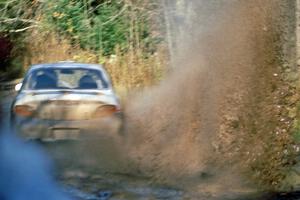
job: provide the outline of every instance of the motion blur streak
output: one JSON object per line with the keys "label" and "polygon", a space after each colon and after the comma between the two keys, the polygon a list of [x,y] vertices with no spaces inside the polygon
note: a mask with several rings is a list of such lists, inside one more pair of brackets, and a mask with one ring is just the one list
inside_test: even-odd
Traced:
{"label": "motion blur streak", "polygon": [[10,132],[2,129],[0,133],[0,182],[0,199],[3,200],[69,200],[69,198],[61,192],[59,188],[51,177],[51,163],[41,151],[38,147],[32,144],[26,144]]}
{"label": "motion blur streak", "polygon": [[[213,192],[234,190],[240,187],[247,188],[253,179],[243,175],[249,173],[252,177],[254,173],[250,168],[252,162],[265,152],[264,146],[273,140],[267,136],[272,133],[274,119],[272,93],[276,84],[272,75],[277,69],[276,56],[276,35],[274,19],[278,16],[278,5],[280,1],[251,0],[247,1],[231,1],[223,0],[217,1],[195,0],[188,1],[185,13],[189,13],[188,19],[181,19],[176,26],[179,30],[175,39],[176,46],[173,70],[172,74],[158,86],[146,91],[131,101],[127,107],[127,120],[128,148],[129,154],[142,172],[160,180],[170,180],[178,185],[183,185]],[[267,163],[263,167],[267,168],[268,164],[264,159],[261,163]],[[274,151],[269,155],[276,155]]]}

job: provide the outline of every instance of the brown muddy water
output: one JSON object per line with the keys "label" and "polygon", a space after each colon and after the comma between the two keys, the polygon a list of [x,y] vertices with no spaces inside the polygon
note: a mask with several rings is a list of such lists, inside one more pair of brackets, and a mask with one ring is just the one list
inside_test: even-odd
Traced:
{"label": "brown muddy water", "polygon": [[43,148],[47,150],[56,162],[58,168],[57,177],[66,187],[66,191],[80,199],[197,199],[201,200],[296,199],[298,194],[277,194],[266,192],[278,188],[282,179],[282,166],[287,163],[273,162],[285,158],[280,152],[284,152],[284,146],[289,145],[290,138],[274,135],[274,130],[281,130],[285,125],[278,126],[277,119],[283,117],[284,105],[280,105],[283,110],[277,112],[280,96],[280,92],[285,83],[273,74],[280,74],[278,27],[280,22],[276,20],[280,14],[280,0],[217,1],[195,0],[187,3],[186,8],[180,11],[184,16],[177,11],[170,12],[176,28],[174,39],[177,48],[172,50],[175,56],[170,74],[160,84],[128,98],[125,107],[125,130],[120,136],[98,140],[69,143],[42,144]]}
{"label": "brown muddy water", "polygon": [[[246,1],[213,1],[197,0],[187,2],[184,9],[171,12],[170,17],[175,25],[173,42],[177,48],[172,50],[175,56],[170,74],[158,85],[130,97],[126,104],[126,129],[115,145],[107,142],[104,149],[95,150],[104,146],[101,141],[81,146],[85,156],[79,153],[81,159],[86,159],[85,164],[90,171],[92,165],[100,168],[98,172],[108,172],[99,176],[99,180],[104,180],[103,186],[111,179],[118,186],[113,188],[123,188],[124,199],[268,199],[268,196],[260,195],[262,191],[271,191],[279,188],[284,175],[282,169],[289,163],[282,163],[281,160],[288,160],[283,153],[286,147],[291,144],[289,136],[274,134],[274,130],[288,129],[289,120],[283,125],[279,125],[278,119],[284,118],[285,106],[280,95],[286,84],[277,75],[281,74],[280,63],[280,20],[282,1],[273,0],[269,1],[260,0]],[[80,174],[89,186],[89,174]],[[140,189],[128,192],[127,186]],[[270,198],[281,199],[286,197],[276,195]],[[287,198],[297,199],[297,195]],[[277,111],[278,106],[283,110]],[[73,180],[66,178],[66,182]],[[167,196],[161,197],[161,193]]]}
{"label": "brown muddy water", "polygon": [[[233,192],[270,189],[278,187],[283,176],[281,171],[285,163],[274,163],[273,160],[279,160],[283,158],[284,147],[290,143],[289,136],[280,139],[273,135],[276,128],[283,129],[278,124],[278,117],[283,117],[275,111],[278,104],[278,93],[285,84],[273,74],[280,74],[280,62],[278,58],[280,54],[280,41],[278,37],[281,11],[281,1],[265,1],[261,0],[247,1],[200,1],[187,2],[186,14],[190,16],[185,23],[183,18],[176,24],[177,34],[175,43],[178,48],[174,51],[175,59],[171,74],[158,86],[151,88],[129,100],[126,108],[127,116],[127,128],[126,137],[128,155],[143,173],[158,181],[176,185],[194,191],[213,193],[219,195]],[[278,149],[267,144],[278,145]],[[275,159],[270,155],[278,155]],[[280,144],[279,139],[284,145]]]}

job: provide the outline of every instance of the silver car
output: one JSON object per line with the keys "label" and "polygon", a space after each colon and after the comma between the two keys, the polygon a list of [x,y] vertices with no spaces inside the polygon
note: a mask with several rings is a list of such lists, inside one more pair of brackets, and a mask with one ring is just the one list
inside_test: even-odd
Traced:
{"label": "silver car", "polygon": [[113,89],[108,76],[104,69],[99,65],[87,64],[68,62],[60,62],[58,63],[33,65],[27,73],[22,83],[16,86],[16,90],[19,90],[18,94],[12,104],[11,111],[11,123],[24,138],[28,139],[38,139],[46,141],[87,138],[91,136],[116,134],[122,125],[122,114],[119,101]]}

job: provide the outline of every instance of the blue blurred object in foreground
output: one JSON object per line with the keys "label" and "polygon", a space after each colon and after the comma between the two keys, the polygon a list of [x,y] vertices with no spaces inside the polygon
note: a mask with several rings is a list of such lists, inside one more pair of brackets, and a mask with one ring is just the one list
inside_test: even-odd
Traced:
{"label": "blue blurred object in foreground", "polygon": [[54,180],[51,176],[51,163],[38,147],[36,145],[23,142],[13,134],[6,130],[6,131],[0,130],[0,135],[0,200],[70,200],[60,189],[56,184]]}
{"label": "blue blurred object in foreground", "polygon": [[107,200],[112,196],[112,192],[110,191],[100,191],[99,194],[100,200]]}

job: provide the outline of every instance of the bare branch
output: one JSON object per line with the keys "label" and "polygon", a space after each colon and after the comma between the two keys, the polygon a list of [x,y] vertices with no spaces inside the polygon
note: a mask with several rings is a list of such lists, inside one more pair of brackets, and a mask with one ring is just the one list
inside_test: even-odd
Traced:
{"label": "bare branch", "polygon": [[9,32],[14,33],[22,32],[27,30],[30,29],[38,27],[38,25],[31,25],[33,26],[29,26],[24,28],[14,30],[10,30]]}
{"label": "bare branch", "polygon": [[39,22],[35,20],[28,19],[16,18],[5,18],[1,19],[0,17],[0,23],[13,23],[18,21],[26,23],[39,24]]}
{"label": "bare branch", "polygon": [[102,27],[103,26],[113,21],[117,18],[122,14],[123,14],[126,9],[128,6],[126,5],[124,5],[122,9],[117,15],[113,16],[108,20],[106,22],[102,23]]}

